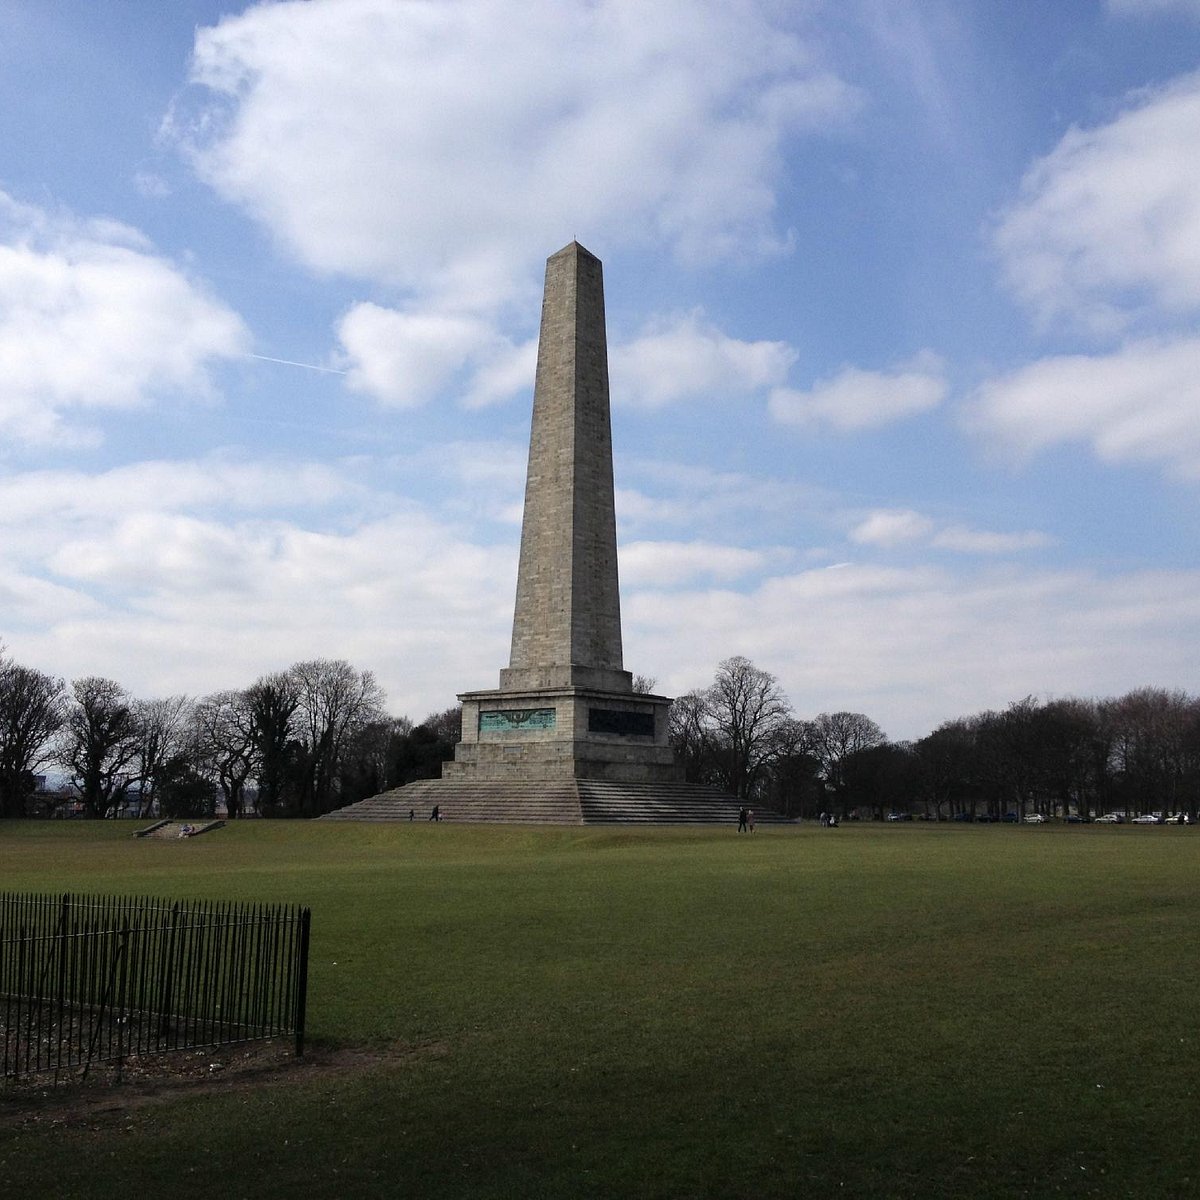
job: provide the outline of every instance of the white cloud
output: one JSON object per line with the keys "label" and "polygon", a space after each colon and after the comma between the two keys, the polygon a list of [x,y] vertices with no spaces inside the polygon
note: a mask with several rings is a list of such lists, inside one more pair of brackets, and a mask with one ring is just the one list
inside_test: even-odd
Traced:
{"label": "white cloud", "polygon": [[1172,314],[1189,313],[1200,304],[1200,113],[1200,75],[1189,75],[1156,92],[1134,94],[1128,108],[1111,122],[1093,129],[1072,128],[1049,155],[1035,163],[1023,179],[1020,200],[1002,217],[995,238],[1011,286],[1043,321],[1063,317],[1105,333],[1120,329],[1140,309]]}
{"label": "white cloud", "polygon": [[764,552],[705,541],[680,542],[642,541],[622,545],[620,552],[620,573],[622,582],[635,586],[670,586],[699,579],[708,579],[718,582],[729,582],[761,570],[769,558]]}
{"label": "white cloud", "polygon": [[641,488],[619,482],[616,498],[619,537],[642,533],[659,534],[665,529],[704,529],[711,538],[719,530],[727,540],[745,537],[748,528],[760,532],[771,527],[793,531],[797,511],[828,511],[832,506],[832,496],[815,487],[747,473],[690,466],[662,460],[644,460],[618,464],[620,477],[638,482]]}
{"label": "white cloud", "polygon": [[392,407],[417,407],[446,392],[456,393],[462,406],[475,409],[506,399],[523,390],[532,395],[537,353],[537,340],[516,345],[500,334],[490,322],[476,316],[441,312],[404,312],[365,302],[354,305],[339,321],[337,329],[348,386]]}
{"label": "white cloud", "polygon": [[[506,648],[516,570],[516,544],[488,547],[467,542],[454,527],[410,504],[393,503],[389,517],[372,518],[361,508],[330,530],[317,529],[293,516],[204,515],[149,506],[139,489],[122,506],[119,496],[100,488],[107,509],[89,520],[64,504],[37,517],[37,536],[5,541],[0,563],[0,606],[12,652],[21,660],[69,677],[97,673],[114,676],[141,695],[204,691],[246,684],[261,673],[313,655],[344,657],[377,671],[390,691],[394,710],[417,714],[452,703],[454,687],[487,686]],[[196,492],[199,508],[211,499]]]}
{"label": "white cloud", "polygon": [[166,260],[154,255],[137,232],[110,221],[77,222],[49,216],[0,193],[0,434],[22,442],[43,443],[88,437],[76,424],[81,414],[103,409],[135,409],[174,394],[208,395],[212,389],[206,368],[214,361],[244,354],[249,339],[240,319]]}
{"label": "white cloud", "polygon": [[355,485],[328,465],[303,462],[244,462],[221,454],[198,460],[146,461],[91,474],[76,469],[26,472],[0,479],[0,525],[9,537],[24,525],[44,519],[103,523],[128,512],[152,509],[171,512],[201,508],[265,510],[321,505],[355,490]]}
{"label": "white cloud", "polygon": [[522,344],[514,344],[506,340],[482,361],[469,383],[462,401],[467,408],[480,408],[522,393],[532,397],[535,379],[538,342],[534,339]]}
{"label": "white cloud", "polygon": [[[259,515],[250,507],[253,491],[271,481],[249,470],[237,496],[224,508],[201,471],[178,464],[183,496],[155,484],[165,467],[76,480],[81,496],[70,500],[71,479],[46,472],[36,478],[54,494],[7,525],[0,543],[0,603],[9,651],[19,660],[68,677],[97,673],[115,677],[141,696],[203,692],[249,683],[259,674],[309,656],[344,657],[379,674],[394,712],[417,716],[450,703],[459,689],[493,686],[508,653],[517,558],[516,529],[499,544],[486,547],[425,507],[395,498],[382,518],[369,495],[340,520],[316,527],[324,513]],[[742,652],[780,677],[801,714],[844,708],[867,712],[896,737],[920,735],[942,720],[1038,691],[1113,694],[1144,683],[1176,685],[1200,669],[1200,572],[1162,570],[1106,579],[1085,571],[891,569],[847,563],[834,570],[786,571],[789,553],[710,538],[621,544],[626,666],[658,677],[667,693],[707,683],[719,659]],[[471,486],[491,493],[500,477],[482,470]],[[325,480],[330,504],[345,498],[336,478]],[[33,477],[15,480],[3,499],[18,495]]]}
{"label": "white cloud", "polygon": [[928,516],[906,509],[878,509],[869,513],[850,529],[849,537],[856,543],[891,548],[903,545],[917,545],[976,555],[1004,555],[1051,545],[1053,539],[1038,531],[1001,532],[980,530],[961,525],[940,525]]}
{"label": "white cloud", "polygon": [[466,0],[453,4],[396,4],[386,0],[314,0],[306,4],[262,3],[197,33],[192,73],[200,109],[189,115],[181,101],[167,127],[188,144],[197,171],[225,197],[243,206],[301,260],[314,268],[393,282],[455,311],[488,310],[542,263],[549,229],[565,242],[575,230],[588,244],[665,240],[684,260],[775,251],[786,243],[774,226],[774,185],[784,168],[784,146],[795,134],[836,126],[859,107],[858,93],[824,68],[773,7],[748,0],[668,0],[649,6],[630,0],[526,0]]}
{"label": "white cloud", "polygon": [[941,358],[929,351],[923,351],[913,359],[889,372],[868,371],[848,366],[833,377],[819,382],[809,391],[780,388],[772,392],[769,401],[770,414],[780,422],[804,428],[826,428],[842,433],[878,428],[930,410],[943,402],[948,390]]}
{"label": "white cloud", "polygon": [[623,606],[626,666],[656,676],[665,695],[708,684],[720,659],[739,652],[777,675],[801,716],[843,709],[868,713],[895,739],[922,736],[943,721],[1034,694],[1116,695],[1141,685],[1174,686],[1200,672],[1200,571],[1149,571],[1107,578],[1088,572],[901,570],[846,564],[835,570],[815,570],[769,578],[746,590],[639,590]]}
{"label": "white cloud", "polygon": [[1047,358],[984,385],[977,394],[968,418],[971,429],[1023,456],[1057,444],[1077,442],[1088,445],[1101,460],[1113,463],[1144,462],[1163,467],[1168,473],[1184,479],[1200,480],[1200,337],[1166,341],[1141,341],[1102,356],[1071,355]]}
{"label": "white cloud", "polygon": [[651,408],[698,398],[745,396],[781,383],[798,355],[786,343],[766,341],[748,342],[731,338],[704,320],[698,312],[661,321],[634,340],[615,347],[611,355],[611,387],[615,403],[627,402]]}
{"label": "white cloud", "polygon": [[184,593],[213,595],[227,591],[246,592],[251,586],[254,561],[261,556],[251,529],[236,526],[230,527],[186,516],[145,513],[130,516],[102,532],[93,529],[86,538],[66,542],[47,558],[47,565],[59,578],[102,585],[105,589],[154,590],[166,588]]}
{"label": "white cloud", "polygon": [[850,539],[860,544],[879,545],[886,547],[926,539],[933,530],[933,522],[928,518],[911,510],[875,510],[850,531]]}

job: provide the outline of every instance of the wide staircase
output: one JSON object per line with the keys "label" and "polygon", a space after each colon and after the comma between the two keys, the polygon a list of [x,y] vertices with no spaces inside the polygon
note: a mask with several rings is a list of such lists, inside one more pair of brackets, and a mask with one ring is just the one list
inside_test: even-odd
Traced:
{"label": "wide staircase", "polygon": [[[737,799],[718,790],[688,783],[636,783],[580,779],[555,781],[481,781],[470,783],[453,780],[417,781],[333,811],[321,820],[389,821],[430,820],[436,805],[440,819],[454,822],[581,825],[630,824],[737,824],[740,803]],[[755,810],[756,823],[778,823],[785,819],[763,810]]]}
{"label": "wide staircase", "polygon": [[440,819],[467,822],[541,823],[578,825],[583,823],[577,788],[571,780],[528,783],[503,781],[468,783],[425,779],[382,793],[326,814],[321,820],[394,821],[409,819],[430,820],[434,808],[438,807]]}

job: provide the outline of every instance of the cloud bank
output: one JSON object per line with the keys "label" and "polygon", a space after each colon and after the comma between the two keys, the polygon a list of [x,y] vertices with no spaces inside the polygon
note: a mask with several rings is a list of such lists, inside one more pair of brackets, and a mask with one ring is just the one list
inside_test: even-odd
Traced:
{"label": "cloud bank", "polygon": [[775,224],[774,184],[783,172],[785,145],[798,134],[839,124],[859,106],[858,92],[824,67],[774,7],[745,0],[669,0],[650,6],[628,0],[530,0],[517,6],[498,0],[396,5],[388,0],[313,0],[305,4],[262,4],[198,32],[191,71],[198,93],[177,105],[168,123],[204,180],[263,224],[296,259],[316,270],[391,283],[444,309],[475,312],[495,308],[538,263],[529,257],[550,229],[577,231],[584,240],[665,243],[685,262],[777,252],[787,241]]}
{"label": "cloud bank", "polygon": [[214,363],[246,353],[250,338],[240,318],[173,263],[156,254],[139,233],[119,223],[54,216],[0,193],[0,435],[27,445],[93,439],[99,436],[89,418],[100,411],[139,409],[158,399],[180,395],[203,396],[212,391],[209,369]]}

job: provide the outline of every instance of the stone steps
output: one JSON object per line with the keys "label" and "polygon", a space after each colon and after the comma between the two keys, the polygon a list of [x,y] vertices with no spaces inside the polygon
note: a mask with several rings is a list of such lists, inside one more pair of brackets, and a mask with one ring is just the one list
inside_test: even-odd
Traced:
{"label": "stone steps", "polygon": [[321,819],[383,821],[408,820],[411,809],[415,820],[428,820],[435,805],[439,807],[442,819],[464,822],[499,822],[580,825],[583,821],[577,789],[572,781],[523,783],[506,781],[465,783],[445,780],[427,780],[414,782],[331,812]]}
{"label": "stone steps", "polygon": [[[195,820],[191,821],[164,819],[151,826],[135,832],[133,836],[138,838],[175,839],[186,836],[193,837],[224,827],[225,820]],[[185,828],[190,829],[187,834],[182,833]]]}
{"label": "stone steps", "polygon": [[[736,824],[740,805],[735,798],[712,788],[683,783],[637,783],[596,780],[494,781],[465,782],[443,779],[420,781],[377,795],[325,815],[324,820],[407,821],[412,810],[414,820],[428,820],[436,804],[442,819],[454,822],[576,825],[677,824]],[[756,822],[777,823],[785,819],[765,811],[756,811]]]}

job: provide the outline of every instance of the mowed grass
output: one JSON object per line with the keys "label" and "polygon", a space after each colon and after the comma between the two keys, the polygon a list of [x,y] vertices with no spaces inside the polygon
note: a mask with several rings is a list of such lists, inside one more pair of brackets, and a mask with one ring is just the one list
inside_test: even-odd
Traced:
{"label": "mowed grass", "polygon": [[923,827],[763,828],[750,837],[722,828],[586,829],[246,822],[188,842],[136,842],[121,824],[0,824],[0,887],[299,902],[314,909],[308,1030],[316,1045],[399,1049],[372,1066],[92,1118],[79,1127],[0,1130],[0,1195],[28,1197],[814,1197],[1186,1196],[1200,1194],[1197,1037],[1200,1014],[1200,831],[1188,829]]}

